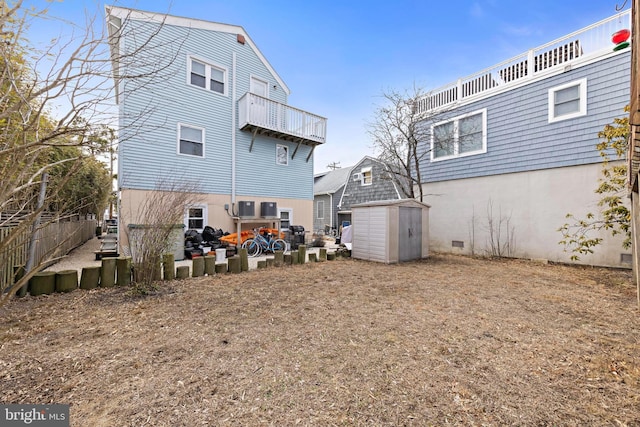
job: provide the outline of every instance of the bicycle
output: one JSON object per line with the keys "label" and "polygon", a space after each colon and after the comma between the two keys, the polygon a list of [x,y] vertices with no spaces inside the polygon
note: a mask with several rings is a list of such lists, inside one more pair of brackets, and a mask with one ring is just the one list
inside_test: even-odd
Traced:
{"label": "bicycle", "polygon": [[258,256],[264,252],[268,252],[275,253],[275,251],[281,251],[286,252],[287,248],[287,244],[283,239],[274,237],[274,235],[270,233],[260,233],[259,229],[254,229],[254,237],[246,240],[241,247],[247,249],[248,256],[254,257]]}
{"label": "bicycle", "polygon": [[326,236],[334,238],[337,238],[339,233],[338,234],[338,230],[334,227],[329,226],[331,225],[325,225],[324,229],[320,229],[316,230],[316,234],[320,236]]}

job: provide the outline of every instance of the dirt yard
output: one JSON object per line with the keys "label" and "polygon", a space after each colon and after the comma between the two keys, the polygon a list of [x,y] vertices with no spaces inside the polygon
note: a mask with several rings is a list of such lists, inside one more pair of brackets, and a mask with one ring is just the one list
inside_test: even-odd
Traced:
{"label": "dirt yard", "polygon": [[121,287],[17,300],[0,310],[0,390],[3,403],[70,403],[72,426],[94,426],[315,425],[319,426],[532,425],[640,425],[640,317],[629,271],[549,265],[513,260],[492,260],[436,255],[425,261],[395,265],[343,260],[165,283],[156,295],[140,297]]}

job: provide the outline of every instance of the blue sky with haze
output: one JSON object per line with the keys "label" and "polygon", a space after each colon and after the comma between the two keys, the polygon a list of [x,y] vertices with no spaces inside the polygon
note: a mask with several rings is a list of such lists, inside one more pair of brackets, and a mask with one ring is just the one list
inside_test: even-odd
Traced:
{"label": "blue sky with haze", "polygon": [[[615,14],[625,1],[587,0],[523,0],[429,1],[407,0],[383,1],[279,0],[211,1],[120,0],[109,4],[242,26],[290,88],[289,105],[329,118],[327,143],[315,150],[315,172],[322,172],[330,162],[340,162],[341,166],[352,166],[365,155],[374,155],[365,126],[374,119],[375,106],[382,102],[379,94],[388,89],[404,90],[416,85],[429,90],[478,71]],[[49,3],[50,15],[81,24],[85,19],[85,11],[90,15],[100,14],[98,25],[102,25],[105,1],[67,0]],[[50,40],[63,30],[59,22],[50,20],[33,28],[30,32],[31,39]],[[39,8],[48,5],[46,1],[25,1]]]}

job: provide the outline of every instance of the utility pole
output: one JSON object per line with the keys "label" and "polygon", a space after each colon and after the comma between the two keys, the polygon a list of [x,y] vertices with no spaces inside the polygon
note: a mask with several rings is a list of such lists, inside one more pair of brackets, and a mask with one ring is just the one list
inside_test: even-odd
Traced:
{"label": "utility pole", "polygon": [[327,167],[328,169],[335,170],[341,168],[340,166],[340,162],[331,162]]}

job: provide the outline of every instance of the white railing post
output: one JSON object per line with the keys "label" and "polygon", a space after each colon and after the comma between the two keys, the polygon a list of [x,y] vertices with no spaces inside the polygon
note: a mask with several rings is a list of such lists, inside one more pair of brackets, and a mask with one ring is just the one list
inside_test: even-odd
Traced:
{"label": "white railing post", "polygon": [[306,131],[306,115],[303,114],[302,117],[302,126],[301,131],[302,129],[302,135],[305,135]]}
{"label": "white railing post", "polygon": [[611,54],[612,48],[609,35],[623,28],[631,28],[631,16],[630,9],[615,15],[528,51],[474,74],[455,80],[448,84],[434,90],[425,98],[424,105],[425,110],[434,109],[470,97],[476,98],[476,95],[490,91],[499,86],[527,78],[531,79],[534,75],[578,58],[582,61],[602,55]]}
{"label": "white railing post", "polygon": [[239,125],[243,127],[248,124],[309,139],[322,143],[326,137],[326,131],[323,131],[323,135],[316,135],[317,122],[321,124],[322,129],[326,129],[326,119],[255,94],[246,93],[238,102],[240,121]]}

